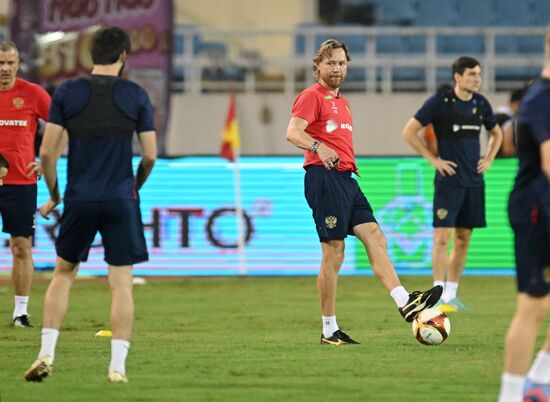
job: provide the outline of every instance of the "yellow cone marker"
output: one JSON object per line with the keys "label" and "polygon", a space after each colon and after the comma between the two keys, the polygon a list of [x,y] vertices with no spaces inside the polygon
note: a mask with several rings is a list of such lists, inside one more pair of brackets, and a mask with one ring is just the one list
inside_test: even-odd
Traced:
{"label": "yellow cone marker", "polygon": [[94,335],[97,337],[112,337],[112,331],[110,330],[100,330]]}

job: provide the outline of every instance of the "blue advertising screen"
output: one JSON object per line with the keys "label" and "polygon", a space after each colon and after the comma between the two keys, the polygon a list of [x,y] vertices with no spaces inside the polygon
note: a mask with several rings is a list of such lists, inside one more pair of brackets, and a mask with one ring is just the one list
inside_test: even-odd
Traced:
{"label": "blue advertising screen", "polygon": [[[238,227],[235,209],[235,165],[217,157],[187,157],[158,160],[151,176],[140,193],[142,213],[150,260],[134,267],[135,275],[305,275],[318,273],[321,251],[310,210],[303,196],[303,178],[302,157],[242,157],[239,166],[240,185],[246,238],[245,253],[240,257],[237,246]],[[390,255],[401,273],[429,273],[431,264],[431,199],[433,192],[433,170],[423,160],[416,158],[358,158],[361,175],[358,180],[374,209],[388,240]],[[488,228],[474,233],[467,270],[494,273],[513,269],[512,240],[505,213],[505,203],[516,166],[514,161],[497,161],[487,178]],[[53,215],[49,221],[37,216],[33,254],[36,270],[50,270],[55,263],[54,242],[59,223],[60,211]],[[371,270],[362,244],[351,236],[346,239],[346,258],[341,272],[345,274],[370,274]],[[103,275],[107,273],[99,234],[95,240],[87,262],[81,264],[80,274]],[[11,257],[6,234],[2,234],[0,253],[0,272],[10,272]],[[60,187],[65,186],[66,159],[61,159],[58,165]],[[39,205],[49,198],[45,184],[39,181]]]}

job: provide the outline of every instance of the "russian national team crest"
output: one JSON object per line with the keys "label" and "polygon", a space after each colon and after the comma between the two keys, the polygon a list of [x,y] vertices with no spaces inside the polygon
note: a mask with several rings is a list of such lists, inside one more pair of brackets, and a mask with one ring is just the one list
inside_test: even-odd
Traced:
{"label": "russian national team crest", "polygon": [[20,109],[24,106],[24,99],[20,97],[16,97],[12,99],[12,103],[15,108]]}
{"label": "russian national team crest", "polygon": [[330,229],[334,229],[336,227],[337,223],[337,217],[333,216],[328,216],[325,218],[325,222],[326,226]]}
{"label": "russian national team crest", "polygon": [[441,220],[444,220],[448,215],[448,210],[447,210],[443,208],[439,208],[436,212],[437,217]]}

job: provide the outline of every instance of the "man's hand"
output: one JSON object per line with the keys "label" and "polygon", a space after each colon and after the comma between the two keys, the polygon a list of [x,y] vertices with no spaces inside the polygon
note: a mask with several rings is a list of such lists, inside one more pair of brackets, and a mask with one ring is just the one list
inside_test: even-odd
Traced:
{"label": "man's hand", "polygon": [[482,158],[484,159],[480,159],[477,164],[477,172],[481,174],[482,174],[489,170],[493,162],[493,160],[490,160],[486,158]]}
{"label": "man's hand", "polygon": [[41,178],[43,173],[42,170],[41,164],[38,162],[34,161],[29,163],[26,167],[27,171],[27,177],[30,177],[34,175],[39,179]]}
{"label": "man's hand", "polygon": [[46,219],[49,219],[48,215],[58,204],[50,198],[43,205],[39,207],[39,212],[42,217]]}
{"label": "man's hand", "polygon": [[339,164],[340,160],[337,153],[331,148],[322,143],[317,147],[317,153],[320,159],[324,163],[325,168],[329,170],[335,168]]}
{"label": "man's hand", "polygon": [[431,162],[432,165],[441,175],[446,176],[452,176],[456,174],[456,170],[457,164],[454,162],[442,159],[435,159],[435,160]]}

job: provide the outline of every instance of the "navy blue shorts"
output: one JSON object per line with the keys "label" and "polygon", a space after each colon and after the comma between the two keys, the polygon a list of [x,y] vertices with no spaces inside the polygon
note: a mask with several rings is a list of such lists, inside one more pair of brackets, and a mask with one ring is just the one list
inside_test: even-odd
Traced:
{"label": "navy blue shorts", "polygon": [[368,222],[376,222],[372,209],[367,199],[361,190],[356,180],[351,176],[351,172],[343,172],[335,170],[328,170],[323,166],[307,166],[304,182],[306,200],[311,209],[320,241],[326,241],[336,239],[343,239],[348,235],[353,235],[353,228],[360,224]]}
{"label": "navy blue shorts", "polygon": [[3,225],[2,231],[9,234],[13,237],[21,236],[26,237],[34,236],[35,228],[35,216],[37,208],[37,187],[35,183],[30,185],[6,185],[0,186],[0,209]]}
{"label": "navy blue shorts", "polygon": [[515,237],[515,248],[517,279],[517,287],[519,292],[526,293],[532,296],[539,297],[548,295],[550,292],[550,233],[548,233],[548,223],[543,218],[537,223],[512,223]]}
{"label": "navy blue shorts", "polygon": [[485,195],[484,186],[476,187],[460,187],[445,183],[437,180],[435,184],[433,206],[433,227],[460,228],[473,228],[486,227],[485,208]]}
{"label": "navy blue shorts", "polygon": [[125,265],[130,265],[149,260],[144,236],[143,227],[138,200],[114,200],[99,202],[66,202],[62,216],[59,233],[56,243],[57,255],[69,262],[75,263],[87,260],[89,250],[98,231],[101,235],[105,253],[105,261],[110,265],[118,266]]}

